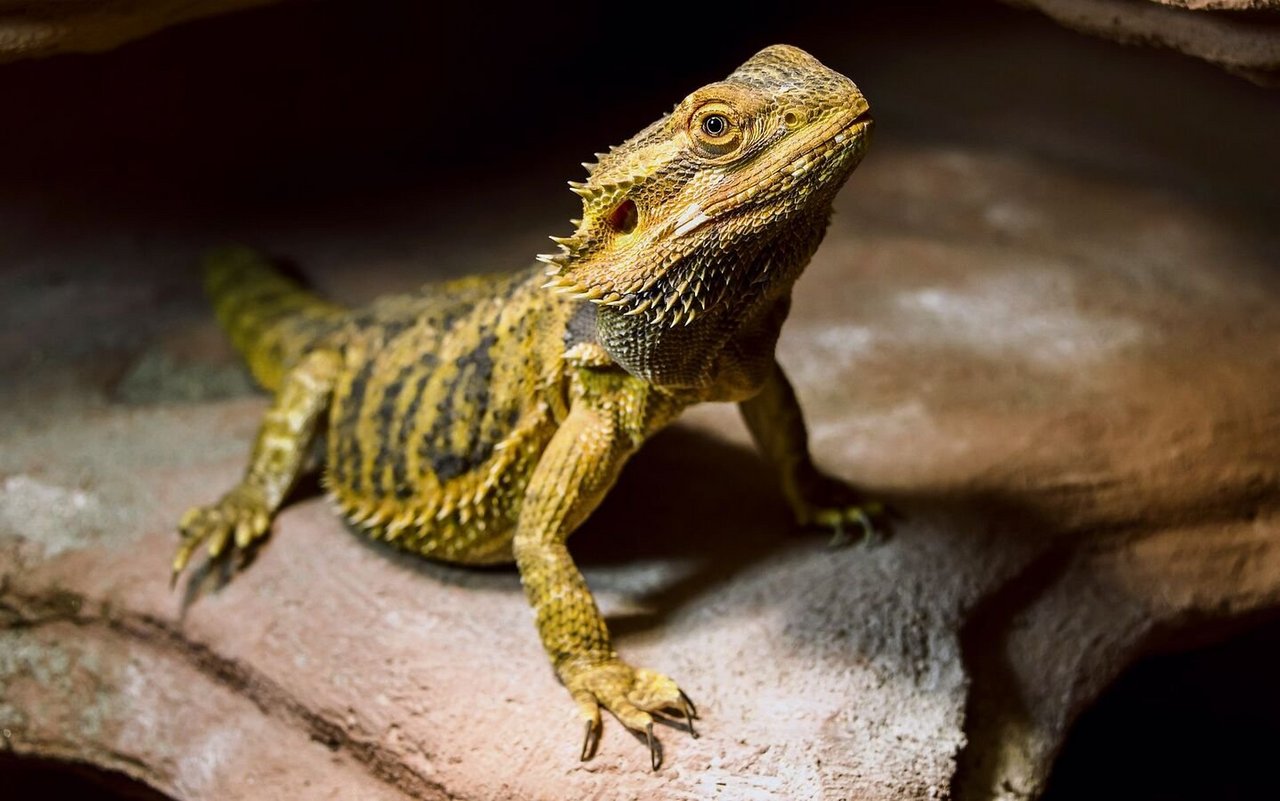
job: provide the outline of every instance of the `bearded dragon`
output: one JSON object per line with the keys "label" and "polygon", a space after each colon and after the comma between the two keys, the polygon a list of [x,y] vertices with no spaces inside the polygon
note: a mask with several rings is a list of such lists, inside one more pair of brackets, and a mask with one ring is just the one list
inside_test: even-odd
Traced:
{"label": "bearded dragon", "polygon": [[205,280],[217,316],[259,383],[274,392],[243,479],[215,504],[191,508],[178,523],[182,540],[172,564],[175,581],[201,544],[213,560],[249,548],[264,536],[317,440],[324,443],[323,486],[349,522],[370,535],[434,560],[473,565],[515,560],[546,653],[586,724],[581,759],[597,751],[602,707],[647,739],[655,771],[661,760],[652,714],[680,714],[693,737],[694,705],[673,679],[621,660],[587,584],[567,549],[567,538],[600,503],[631,454],[689,405],[710,401],[734,401],[800,523],[835,529],[858,526],[871,538],[878,507],[813,465],[797,396],[773,354],[794,284],[825,235],[834,197],[865,153],[872,124],[866,100],[853,83],[796,47],[778,45],[762,50],[722,81],[697,89],[666,115],[586,166],[589,179],[569,185],[582,200],[582,217],[540,265],[514,273],[463,278],[380,300],[353,312],[312,295],[250,250],[231,248],[210,255]]}

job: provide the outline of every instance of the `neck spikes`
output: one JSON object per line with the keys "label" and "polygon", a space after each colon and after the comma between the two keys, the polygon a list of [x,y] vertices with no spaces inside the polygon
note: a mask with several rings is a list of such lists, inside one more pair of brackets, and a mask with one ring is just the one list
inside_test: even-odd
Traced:
{"label": "neck spikes", "polygon": [[[656,171],[650,166],[619,163],[612,153],[596,155],[601,161],[596,164],[584,164],[590,174],[587,182],[569,181],[569,189],[583,200],[583,217],[570,221],[576,229],[571,236],[550,236],[560,252],[538,255],[537,260],[547,265],[547,274],[550,278],[545,287],[574,298],[617,307],[629,305],[649,281],[647,275],[624,266],[628,255],[646,249],[644,225],[647,215],[634,197],[643,194],[644,183]],[[630,259],[632,267],[640,266],[637,260]]]}

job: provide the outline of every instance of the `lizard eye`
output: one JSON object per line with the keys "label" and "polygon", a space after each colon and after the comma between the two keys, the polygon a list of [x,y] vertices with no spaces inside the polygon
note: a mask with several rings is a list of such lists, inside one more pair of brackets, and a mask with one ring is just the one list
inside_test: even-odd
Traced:
{"label": "lizard eye", "polygon": [[743,136],[742,128],[733,109],[724,103],[708,103],[694,112],[689,124],[690,132],[694,141],[707,155],[714,156],[724,155],[737,149],[741,144]]}

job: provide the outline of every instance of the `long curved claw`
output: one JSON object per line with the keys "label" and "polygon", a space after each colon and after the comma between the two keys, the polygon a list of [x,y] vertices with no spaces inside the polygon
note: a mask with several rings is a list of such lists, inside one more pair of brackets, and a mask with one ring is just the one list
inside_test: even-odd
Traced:
{"label": "long curved claw", "polygon": [[650,750],[652,770],[656,772],[661,767],[662,757],[660,747],[653,733],[653,723],[651,722],[646,725],[646,734],[648,746]]}
{"label": "long curved claw", "polygon": [[687,694],[682,689],[679,692],[680,699],[686,708],[689,716],[694,719],[698,719],[700,717],[695,705]]}
{"label": "long curved claw", "polygon": [[194,538],[190,538],[185,540],[179,547],[173,559],[170,581],[170,590],[172,591],[176,586],[179,577],[185,569],[189,562],[191,556],[199,544],[199,540]]}
{"label": "long curved claw", "polygon": [[880,538],[880,534],[867,510],[860,506],[854,513],[855,520],[862,530],[863,538],[863,542],[870,544],[877,542]]}
{"label": "long curved claw", "polygon": [[693,716],[689,707],[686,704],[682,709],[687,727],[692,738],[698,739],[699,735],[696,730],[693,723]]}
{"label": "long curved claw", "polygon": [[828,541],[827,547],[831,549],[843,548],[851,541],[851,537],[847,534],[843,519],[837,519],[832,526],[833,529],[831,537]]}
{"label": "long curved claw", "polygon": [[680,690],[680,710],[685,716],[685,726],[689,727],[689,736],[698,741],[698,729],[694,729],[694,718],[698,717],[698,709],[696,709],[693,702],[689,700],[689,696],[685,695],[685,690]]}
{"label": "long curved claw", "polygon": [[580,757],[580,761],[587,761],[594,757],[599,744],[601,731],[601,725],[599,721],[587,720],[584,740]]}

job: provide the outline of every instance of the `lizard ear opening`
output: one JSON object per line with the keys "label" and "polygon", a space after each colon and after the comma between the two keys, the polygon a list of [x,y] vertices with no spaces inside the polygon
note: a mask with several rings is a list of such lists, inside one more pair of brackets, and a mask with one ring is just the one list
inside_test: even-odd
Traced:
{"label": "lizard ear opening", "polygon": [[621,234],[628,234],[634,231],[638,223],[638,210],[634,201],[625,198],[608,215],[607,222],[610,228]]}

